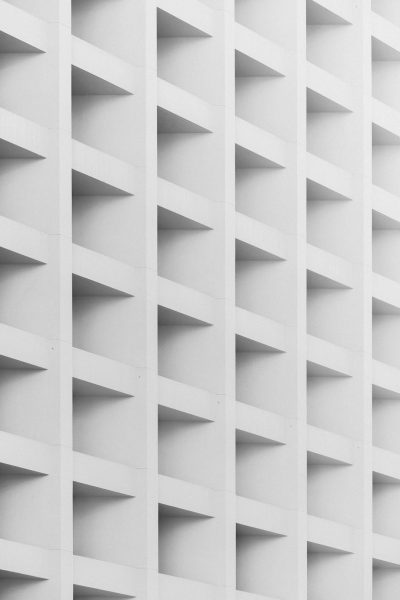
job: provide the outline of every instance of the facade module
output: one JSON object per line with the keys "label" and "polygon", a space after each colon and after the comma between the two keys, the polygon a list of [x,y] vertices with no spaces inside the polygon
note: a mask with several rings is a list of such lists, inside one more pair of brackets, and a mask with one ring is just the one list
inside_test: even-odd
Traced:
{"label": "facade module", "polygon": [[396,600],[400,594],[400,0],[0,0],[0,599],[5,600]]}

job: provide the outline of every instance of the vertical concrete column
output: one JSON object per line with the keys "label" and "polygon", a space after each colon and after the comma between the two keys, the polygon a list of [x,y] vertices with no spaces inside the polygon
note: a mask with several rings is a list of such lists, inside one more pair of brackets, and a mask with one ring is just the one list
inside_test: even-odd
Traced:
{"label": "vertical concrete column", "polygon": [[290,109],[294,115],[293,137],[289,140],[290,163],[293,169],[294,181],[292,201],[289,210],[295,221],[293,229],[293,247],[289,255],[293,262],[293,289],[296,295],[294,310],[294,343],[293,348],[296,354],[294,369],[295,394],[296,400],[292,410],[291,421],[293,440],[293,474],[296,480],[296,505],[294,529],[294,551],[291,558],[295,576],[291,582],[292,588],[289,593],[298,600],[308,598],[307,573],[308,530],[307,509],[307,449],[308,445],[307,424],[307,373],[308,369],[307,356],[307,182],[307,52],[306,44],[307,7],[302,3],[293,3],[291,20],[287,30],[290,61],[293,65],[293,71],[289,67],[289,76],[292,80],[293,95],[289,95]]}
{"label": "vertical concrete column", "polygon": [[139,157],[139,168],[138,204],[135,222],[135,235],[139,239],[137,271],[141,292],[139,299],[138,318],[143,331],[139,339],[138,353],[143,359],[139,389],[141,407],[140,414],[144,453],[143,460],[144,473],[141,509],[144,515],[144,532],[138,542],[143,562],[139,567],[145,569],[143,588],[140,597],[144,598],[159,597],[158,588],[158,386],[157,308],[158,304],[157,259],[157,146],[155,142],[157,138],[157,3],[153,1],[144,3],[136,2],[135,11],[138,37],[141,41],[136,45],[138,84],[137,104],[135,109],[137,113],[136,130],[142,132],[137,138]]}
{"label": "vertical concrete column", "polygon": [[73,600],[73,547],[72,502],[73,468],[72,435],[72,203],[71,180],[71,11],[70,2],[61,0],[56,2],[44,2],[35,8],[46,24],[48,47],[45,57],[46,65],[37,86],[46,86],[47,106],[43,106],[43,123],[48,129],[48,155],[44,162],[41,178],[43,187],[43,213],[37,227],[48,234],[48,262],[45,269],[49,272],[43,290],[42,309],[46,322],[46,329],[43,333],[50,343],[50,361],[47,373],[47,384],[43,391],[43,401],[47,407],[42,416],[47,431],[42,440],[52,448],[52,467],[49,476],[49,488],[42,501],[48,508],[49,547],[51,555],[51,574],[46,592],[44,587],[42,598],[59,598],[63,600]]}
{"label": "vertical concrete column", "polygon": [[214,37],[215,53],[210,66],[215,85],[212,103],[215,114],[215,124],[214,143],[218,151],[216,155],[217,166],[213,192],[216,218],[215,235],[217,241],[216,250],[216,267],[218,271],[218,284],[215,290],[216,312],[216,342],[219,348],[220,358],[216,365],[218,380],[216,392],[215,447],[216,460],[213,486],[217,493],[216,531],[218,542],[215,555],[218,574],[216,582],[220,590],[221,598],[234,599],[236,595],[236,500],[235,477],[236,410],[235,391],[235,329],[236,325],[235,304],[235,138],[236,131],[235,116],[235,10],[234,0],[220,0],[205,2],[213,11],[215,23]]}
{"label": "vertical concrete column", "polygon": [[373,528],[373,485],[371,481],[373,477],[373,377],[372,346],[373,316],[372,312],[373,292],[372,273],[373,269],[372,244],[372,163],[371,140],[372,105],[372,66],[369,59],[372,55],[371,3],[367,0],[359,8],[358,51],[360,55],[360,85],[358,96],[360,104],[359,123],[360,149],[358,171],[359,185],[358,208],[359,215],[356,221],[362,236],[361,249],[362,271],[360,283],[361,291],[360,329],[362,333],[362,343],[361,376],[359,401],[363,430],[361,442],[361,458],[360,465],[362,485],[360,492],[361,496],[362,526],[363,531],[360,548],[362,567],[361,596],[376,599],[373,587],[373,567],[374,559]]}

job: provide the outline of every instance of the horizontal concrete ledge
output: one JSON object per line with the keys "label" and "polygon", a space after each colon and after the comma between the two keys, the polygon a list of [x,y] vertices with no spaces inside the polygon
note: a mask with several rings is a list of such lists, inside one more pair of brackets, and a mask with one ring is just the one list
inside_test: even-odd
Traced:
{"label": "horizontal concrete ledge", "polygon": [[0,108],[0,158],[45,158],[48,150],[48,130],[29,120],[3,108]]}
{"label": "horizontal concrete ledge", "polygon": [[214,323],[215,319],[215,302],[213,298],[196,290],[162,277],[158,277],[158,291],[159,325],[209,325]]}
{"label": "horizontal concrete ledge", "polygon": [[[220,595],[225,593],[226,589],[218,586],[197,581],[187,579],[180,577],[159,573],[158,576],[158,596],[159,600],[185,600],[216,600],[221,597],[226,597]],[[236,590],[231,597],[237,600],[279,600],[278,598],[269,596],[255,594],[247,592]]]}
{"label": "horizontal concrete ledge", "polygon": [[236,590],[235,596],[235,600],[279,600],[278,598],[274,597],[256,594],[253,594],[253,593]]}
{"label": "horizontal concrete ledge", "polygon": [[71,36],[72,48],[72,94],[102,94],[106,95],[123,94],[133,94],[135,82],[134,72],[134,67],[117,57],[75,36]]}
{"label": "horizontal concrete ledge", "polygon": [[73,574],[74,588],[76,592],[80,592],[84,595],[93,596],[97,595],[96,592],[111,598],[135,598],[137,591],[137,584],[138,576],[135,569],[125,566],[75,555],[73,558]]}
{"label": "horizontal concrete ledge", "polygon": [[377,533],[373,533],[373,560],[387,565],[400,566],[400,539],[391,538]]}
{"label": "horizontal concrete ledge", "polygon": [[372,139],[373,145],[400,145],[400,112],[373,97],[372,102],[372,123],[373,127],[372,132]]}
{"label": "horizontal concrete ledge", "polygon": [[262,534],[284,536],[288,535],[288,520],[286,511],[278,507],[239,496],[236,496],[236,521],[238,534],[247,535],[258,535]]}
{"label": "horizontal concrete ledge", "polygon": [[285,167],[286,163],[286,146],[285,142],[276,136],[236,116],[235,121],[236,125],[235,127],[236,133],[235,137],[236,149],[236,168],[270,168]]}
{"label": "horizontal concrete ledge", "polygon": [[135,168],[129,164],[76,140],[72,140],[72,187],[74,196],[84,196],[89,195],[102,196],[125,195],[133,195],[134,191],[135,173]]}
{"label": "horizontal concrete ledge", "polygon": [[0,323],[0,368],[17,368],[40,369],[47,369],[49,362],[49,354],[51,350],[51,343],[46,339],[19,329]]}
{"label": "horizontal concrete ledge", "polygon": [[287,256],[287,251],[288,241],[285,235],[275,229],[241,213],[236,212],[236,260],[285,260]]}
{"label": "horizontal concrete ledge", "polygon": [[396,229],[400,229],[400,198],[376,185],[372,185],[373,228],[377,229],[386,229],[391,228]]}
{"label": "horizontal concrete ledge", "polygon": [[162,376],[158,376],[158,394],[159,416],[160,420],[188,420],[213,421],[215,418],[217,397],[209,392],[195,387],[172,380]]}
{"label": "horizontal concrete ledge", "polygon": [[244,26],[235,22],[236,76],[240,77],[253,76],[282,76],[286,74],[287,66],[286,54],[282,48],[276,44]]}
{"label": "horizontal concrete ledge", "polygon": [[215,504],[212,490],[205,487],[163,475],[159,475],[159,501],[161,514],[168,516],[176,516],[211,517],[215,516]]}
{"label": "horizontal concrete ledge", "polygon": [[351,352],[346,349],[316,337],[311,335],[307,335],[307,368],[308,376],[351,376],[353,371],[353,357]]}
{"label": "horizontal concrete ledge", "polygon": [[378,396],[387,397],[400,395],[400,369],[376,360],[372,360],[372,383],[375,388],[375,392]]}
{"label": "horizontal concrete ledge", "polygon": [[0,430],[0,463],[11,471],[15,470],[16,474],[34,474],[43,475],[48,474],[52,471],[53,457],[52,447],[41,442],[6,432]]}
{"label": "horizontal concrete ledge", "polygon": [[137,471],[131,467],[79,452],[73,452],[73,470],[74,494],[79,495],[111,495],[129,497],[135,497],[138,487],[138,480]]}
{"label": "horizontal concrete ledge", "polygon": [[312,552],[326,552],[326,551],[346,553],[354,553],[355,549],[354,531],[346,525],[311,515],[307,516],[307,536],[309,551]]}
{"label": "horizontal concrete ledge", "polygon": [[46,26],[45,22],[16,7],[5,1],[0,0],[0,52],[5,53],[45,52],[47,48],[47,41]]}
{"label": "horizontal concrete ledge", "polygon": [[159,177],[157,181],[158,221],[158,225],[160,229],[213,229],[215,225],[215,218],[213,202],[207,198],[196,194],[176,184]]}
{"label": "horizontal concrete ledge", "polygon": [[241,352],[252,351],[266,352],[271,351],[282,352],[286,352],[286,330],[285,326],[271,319],[256,314],[236,306],[235,312],[236,318],[236,328],[235,330],[237,339],[236,343],[237,351]]}
{"label": "horizontal concrete ledge", "polygon": [[202,582],[186,579],[165,574],[159,573],[158,578],[158,596],[159,600],[171,600],[172,598],[175,600],[216,600],[218,591],[217,587]]}
{"label": "horizontal concrete ledge", "polygon": [[308,152],[307,155],[307,179],[312,182],[318,184],[334,193],[343,198],[352,199],[354,191],[353,179],[350,173],[315,155]]}
{"label": "horizontal concrete ledge", "polygon": [[388,20],[376,13],[372,12],[371,14],[372,52],[372,60],[400,60],[400,35],[399,37],[400,28],[398,27]]}
{"label": "horizontal concrete ledge", "polygon": [[204,36],[208,37],[213,35],[215,22],[213,11],[204,4],[198,0],[157,0],[157,7],[163,12],[158,11],[158,33],[159,37],[193,37]]}
{"label": "horizontal concrete ledge", "polygon": [[48,258],[48,242],[46,234],[16,221],[0,216],[0,263],[22,263],[43,264],[47,262]]}
{"label": "horizontal concrete ledge", "polygon": [[158,77],[157,86],[158,120],[158,133],[207,133],[213,131],[215,127],[215,116],[213,107],[194,95]]}
{"label": "horizontal concrete ledge", "polygon": [[355,457],[355,442],[347,437],[330,432],[314,426],[307,425],[307,448],[308,456],[307,460],[308,464],[335,464],[350,465],[354,463]]}
{"label": "horizontal concrete ledge", "polygon": [[255,443],[268,443],[285,444],[287,441],[287,420],[283,417],[275,413],[265,410],[237,401],[236,404],[236,433],[237,441],[244,443],[248,442]]}
{"label": "horizontal concrete ledge", "polygon": [[307,244],[307,282],[308,288],[352,288],[354,285],[354,276],[352,264],[338,256],[310,244]]}
{"label": "horizontal concrete ledge", "polygon": [[342,80],[310,62],[307,62],[306,73],[308,94],[307,99],[307,111],[312,112],[350,112],[354,111],[355,102],[354,99],[354,93],[351,87]]}
{"label": "horizontal concrete ledge", "polygon": [[134,396],[136,388],[137,375],[134,367],[77,348],[73,348],[73,367],[74,391],[77,395],[88,396]]}
{"label": "horizontal concrete ledge", "polygon": [[10,541],[0,538],[0,573],[2,571],[17,577],[31,578],[45,580],[50,578],[50,555],[48,550],[38,547]]}
{"label": "horizontal concrete ledge", "polygon": [[130,266],[117,260],[75,244],[72,245],[73,285],[73,289],[74,295],[104,295],[133,296],[135,285],[135,272]]}
{"label": "horizontal concrete ledge", "polygon": [[346,0],[307,0],[307,22],[310,24],[330,24],[334,25],[347,24],[351,24],[354,17],[353,6]]}
{"label": "horizontal concrete ledge", "polygon": [[398,314],[400,311],[400,283],[376,273],[372,273],[372,286],[373,308],[373,313],[390,314]]}
{"label": "horizontal concrete ledge", "polygon": [[373,447],[372,452],[372,468],[374,475],[374,481],[379,482],[395,482],[400,483],[400,455],[394,452],[382,449],[383,448]]}

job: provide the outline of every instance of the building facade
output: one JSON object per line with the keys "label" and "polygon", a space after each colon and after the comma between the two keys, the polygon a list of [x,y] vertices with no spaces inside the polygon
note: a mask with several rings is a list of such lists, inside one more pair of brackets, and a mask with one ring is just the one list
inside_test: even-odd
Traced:
{"label": "building facade", "polygon": [[400,1],[394,0],[324,0],[0,0],[0,598],[6,600],[67,600],[135,598],[147,600],[396,600],[400,594]]}

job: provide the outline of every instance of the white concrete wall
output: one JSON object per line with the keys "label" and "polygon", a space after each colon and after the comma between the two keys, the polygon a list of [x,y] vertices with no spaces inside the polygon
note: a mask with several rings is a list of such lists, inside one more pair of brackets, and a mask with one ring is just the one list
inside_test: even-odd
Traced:
{"label": "white concrete wall", "polygon": [[68,600],[127,598],[149,600],[393,600],[400,591],[400,259],[400,118],[400,5],[395,0],[39,0],[0,0],[0,597],[9,600]]}

